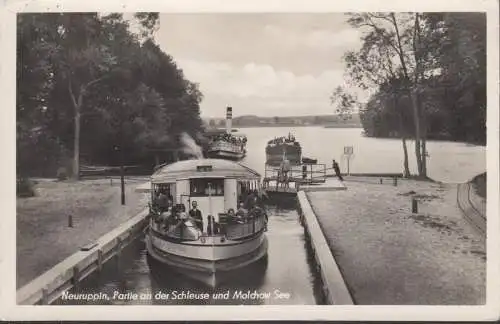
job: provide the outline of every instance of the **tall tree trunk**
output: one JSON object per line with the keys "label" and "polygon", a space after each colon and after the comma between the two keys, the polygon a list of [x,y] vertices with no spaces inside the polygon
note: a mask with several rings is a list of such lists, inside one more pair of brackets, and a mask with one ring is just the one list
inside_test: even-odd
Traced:
{"label": "tall tree trunk", "polygon": [[426,143],[427,129],[427,121],[426,114],[422,106],[422,102],[419,97],[418,93],[415,93],[415,97],[416,101],[417,109],[419,113],[419,123],[418,128],[420,132],[420,142],[419,149],[420,155],[419,176],[423,178],[427,178],[427,167],[426,163],[427,157]]}
{"label": "tall tree trunk", "polygon": [[397,112],[399,124],[399,133],[401,137],[403,149],[404,158],[403,165],[404,169],[403,170],[403,174],[405,178],[409,178],[410,174],[408,156],[408,152],[406,140],[406,131],[404,128],[403,117],[403,113],[399,110],[397,106],[398,104],[398,98],[396,95],[394,98],[394,108]]}
{"label": "tall tree trunk", "polygon": [[427,153],[426,144],[426,140],[424,137],[421,142],[422,154],[422,171],[421,176],[423,177],[427,177]]}
{"label": "tall tree trunk", "polygon": [[[407,85],[408,91],[411,101],[414,120],[415,130],[415,151],[417,163],[417,167],[419,175],[423,174],[422,173],[422,158],[420,144],[421,137],[420,132],[420,116],[416,94],[412,88],[418,84],[417,79],[415,79],[413,83],[408,71],[408,70],[405,58],[403,54],[404,53],[402,44],[401,37],[394,12],[390,14],[394,28],[397,44],[396,43],[398,57],[400,61],[405,80],[408,84]],[[415,20],[418,25],[418,14],[416,14]]]}
{"label": "tall tree trunk", "polygon": [[80,166],[79,162],[80,156],[80,127],[81,109],[83,97],[83,88],[80,88],[77,100],[73,91],[71,80],[68,85],[69,92],[74,108],[74,140],[72,176],[74,180],[79,180],[79,174]]}
{"label": "tall tree trunk", "polygon": [[422,125],[421,123],[422,129],[421,145],[422,165],[422,171],[420,175],[420,176],[425,177],[427,177],[427,156],[428,158],[426,146],[427,130],[427,120],[425,112],[425,110],[422,115]]}
{"label": "tall tree trunk", "polygon": [[75,109],[74,126],[75,130],[74,137],[74,142],[73,163],[73,168],[72,172],[74,181],[79,179],[79,171],[80,167],[79,162],[80,140],[80,107],[76,106]]}
{"label": "tall tree trunk", "polygon": [[415,128],[415,151],[417,164],[417,168],[419,176],[422,176],[422,165],[421,142],[421,138],[420,117],[416,95],[410,88],[409,93],[411,99],[413,116]]}
{"label": "tall tree trunk", "polygon": [[408,157],[408,151],[407,147],[406,138],[404,135],[402,138],[402,142],[404,157],[404,177],[407,178],[410,176],[409,166]]}

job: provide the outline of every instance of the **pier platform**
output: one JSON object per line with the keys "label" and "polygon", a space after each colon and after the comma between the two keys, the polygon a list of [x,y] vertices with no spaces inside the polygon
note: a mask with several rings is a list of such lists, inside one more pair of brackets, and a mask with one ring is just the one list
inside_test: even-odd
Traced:
{"label": "pier platform", "polygon": [[[391,181],[377,182],[359,182],[346,179],[348,190],[328,191],[308,190],[305,194],[356,305],[478,305],[486,303],[486,268],[485,239],[478,235],[462,217],[456,205],[456,186],[411,180],[401,180],[396,187]],[[411,202],[413,197],[419,200],[418,213],[412,213]]]}

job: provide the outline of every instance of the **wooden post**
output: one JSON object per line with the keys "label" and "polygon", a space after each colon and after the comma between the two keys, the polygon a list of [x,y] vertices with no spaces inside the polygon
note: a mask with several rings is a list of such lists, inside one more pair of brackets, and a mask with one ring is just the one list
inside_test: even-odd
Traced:
{"label": "wooden post", "polygon": [[42,297],[41,304],[43,305],[47,305],[49,304],[48,297],[48,292],[47,288],[43,288],[42,291]]}
{"label": "wooden post", "polygon": [[383,184],[383,179],[381,177],[379,180],[380,184]]}
{"label": "wooden post", "polygon": [[68,227],[73,228],[73,218],[71,214],[69,215],[68,216]]}
{"label": "wooden post", "polygon": [[417,212],[418,214],[418,201],[414,198],[412,198],[412,213],[416,214]]}
{"label": "wooden post", "polygon": [[396,186],[397,186],[397,181],[398,183],[397,177],[393,177],[393,185]]}

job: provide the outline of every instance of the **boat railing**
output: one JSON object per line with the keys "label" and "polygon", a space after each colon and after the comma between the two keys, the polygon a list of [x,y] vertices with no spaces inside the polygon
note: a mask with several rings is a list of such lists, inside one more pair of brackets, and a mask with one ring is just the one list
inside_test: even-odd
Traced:
{"label": "boat railing", "polygon": [[[327,169],[325,164],[300,164],[298,165],[291,165],[288,174],[288,182],[291,182],[303,184],[324,183],[326,180],[326,171]],[[264,187],[271,181],[283,180],[281,176],[281,170],[279,166],[265,165],[264,183]]]}
{"label": "boat railing", "polygon": [[166,224],[160,221],[153,221],[153,229],[171,238],[183,241],[196,241],[203,237],[220,236],[224,236],[228,239],[232,240],[244,238],[260,231],[265,228],[267,222],[266,217],[264,212],[254,215],[253,217],[251,213],[244,218],[240,219],[234,218],[230,218],[225,214],[219,214],[218,232],[212,233],[203,233],[194,223],[189,220],[179,220],[175,223],[169,222]]}
{"label": "boat railing", "polygon": [[186,241],[195,241],[199,239],[202,235],[202,231],[195,225],[191,221],[185,220],[170,220],[166,221],[162,220],[155,218],[157,219],[153,219],[153,227],[156,231],[165,235],[170,238]]}
{"label": "boat railing", "polygon": [[214,142],[211,146],[212,149],[221,150],[241,151],[243,146],[243,142],[242,144],[232,143],[227,142],[222,140],[217,140],[219,141]]}
{"label": "boat railing", "polygon": [[253,218],[248,219],[242,223],[230,223],[222,225],[223,230],[225,235],[226,235],[227,239],[234,240],[240,239],[244,238],[261,231],[265,228],[266,222],[265,215],[261,215]]}

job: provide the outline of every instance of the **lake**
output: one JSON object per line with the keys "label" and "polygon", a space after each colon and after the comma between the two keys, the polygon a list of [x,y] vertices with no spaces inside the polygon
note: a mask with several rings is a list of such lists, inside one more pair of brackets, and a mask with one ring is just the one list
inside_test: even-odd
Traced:
{"label": "lake", "polygon": [[[265,151],[267,141],[275,137],[284,136],[291,132],[301,144],[304,156],[318,159],[318,163],[323,163],[331,167],[332,159],[336,159],[344,173],[347,169],[347,161],[343,156],[344,146],[353,146],[354,154],[350,162],[350,173],[397,173],[403,171],[403,153],[401,139],[381,139],[362,136],[363,129],[359,128],[287,127],[261,127],[259,128],[240,128],[238,132],[246,135],[248,139],[247,146],[247,156],[242,162],[252,168],[264,173]],[[466,181],[486,170],[486,147],[454,142],[438,141],[428,141],[427,148],[429,154],[428,163],[428,176],[435,180],[453,183]],[[414,141],[408,141],[409,164],[411,173],[415,175],[417,170],[414,147]]]}

